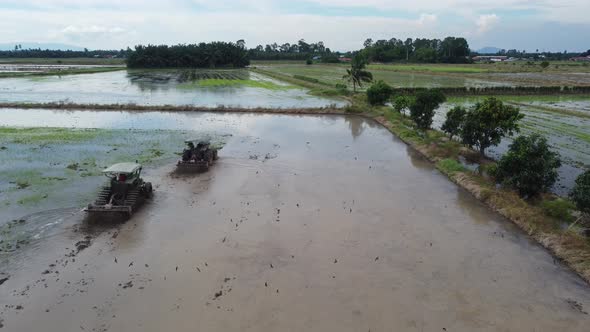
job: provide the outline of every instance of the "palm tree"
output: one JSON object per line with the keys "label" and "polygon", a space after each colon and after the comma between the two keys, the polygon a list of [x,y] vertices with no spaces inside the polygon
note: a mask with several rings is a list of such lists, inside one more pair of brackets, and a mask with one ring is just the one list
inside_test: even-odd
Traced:
{"label": "palm tree", "polygon": [[371,82],[373,78],[372,73],[365,70],[367,62],[364,56],[360,54],[358,54],[353,57],[351,64],[351,68],[347,70],[347,74],[342,77],[349,82],[352,82],[353,86],[353,91],[356,92],[356,86],[362,87],[362,82]]}

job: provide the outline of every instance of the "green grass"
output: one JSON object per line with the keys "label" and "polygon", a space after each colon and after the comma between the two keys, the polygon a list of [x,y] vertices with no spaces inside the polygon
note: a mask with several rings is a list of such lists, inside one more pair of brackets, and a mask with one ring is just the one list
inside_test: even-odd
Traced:
{"label": "green grass", "polygon": [[276,84],[270,81],[259,80],[243,79],[203,79],[190,82],[186,82],[178,85],[179,88],[184,89],[192,89],[198,87],[206,88],[209,87],[247,87],[260,88],[270,90],[282,90],[290,88],[289,86]]}
{"label": "green grass", "polygon": [[558,198],[554,200],[546,200],[541,203],[541,207],[546,214],[559,220],[562,220],[568,222],[573,222],[575,218],[572,214],[576,207],[574,203],[566,199]]}
{"label": "green grass", "polygon": [[21,144],[33,144],[69,142],[78,142],[93,139],[105,131],[98,129],[79,129],[57,128],[22,128],[0,127],[0,142],[7,142]]}
{"label": "green grass", "polygon": [[475,65],[455,65],[433,64],[424,65],[416,64],[372,64],[368,66],[369,71],[370,70],[403,71],[404,72],[420,72],[443,73],[484,73],[492,71],[490,69]]}
{"label": "green grass", "polygon": [[30,195],[29,195],[22,198],[16,202],[20,205],[33,205],[38,203],[49,196],[45,193],[35,193]]}
{"label": "green grass", "polygon": [[437,168],[446,174],[452,175],[458,172],[464,172],[467,170],[464,166],[454,159],[447,158],[441,160],[436,164]]}

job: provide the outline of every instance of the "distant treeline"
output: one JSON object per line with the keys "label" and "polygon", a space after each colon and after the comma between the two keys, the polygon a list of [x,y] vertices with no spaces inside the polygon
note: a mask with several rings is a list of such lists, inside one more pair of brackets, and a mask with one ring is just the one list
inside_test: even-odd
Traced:
{"label": "distant treeline", "polygon": [[[582,53],[576,52],[569,52],[565,51],[561,52],[547,52],[539,51],[538,49],[534,52],[528,52],[525,50],[520,51],[515,49],[508,49],[510,50],[501,49],[494,55],[506,56],[515,58],[532,59],[552,60],[554,61],[569,60],[573,57],[590,55],[590,50]],[[477,55],[479,54],[473,51],[472,55]]]}
{"label": "distant treeline", "polygon": [[308,60],[317,57],[323,62],[339,62],[338,58],[342,53],[333,53],[329,48],[325,46],[323,41],[308,43],[303,39],[301,39],[294,43],[285,43],[281,44],[275,43],[264,45],[259,45],[249,50],[249,55],[252,60]]}
{"label": "distant treeline", "polygon": [[400,39],[392,38],[388,40],[380,40],[374,41],[368,38],[364,43],[364,47],[361,51],[371,62],[391,62],[398,61],[428,63],[466,63],[470,62],[469,56],[470,52],[469,45],[465,38],[457,37],[447,37],[443,40],[435,39],[414,39],[409,38],[404,41]]}
{"label": "distant treeline", "polygon": [[64,50],[21,49],[16,46],[15,50],[5,51],[0,51],[0,58],[93,58],[97,57],[102,58],[111,58],[115,57],[124,59],[131,50],[130,49],[124,50],[93,50],[91,51],[86,49],[82,51]]}
{"label": "distant treeline", "polygon": [[249,65],[249,55],[242,40],[235,43],[227,42],[217,42],[193,44],[181,44],[173,46],[161,45],[149,45],[145,46],[141,45],[136,46],[134,50],[130,52],[127,58],[127,66],[131,68],[170,68],[174,67],[197,68],[208,68],[229,67],[240,68]]}

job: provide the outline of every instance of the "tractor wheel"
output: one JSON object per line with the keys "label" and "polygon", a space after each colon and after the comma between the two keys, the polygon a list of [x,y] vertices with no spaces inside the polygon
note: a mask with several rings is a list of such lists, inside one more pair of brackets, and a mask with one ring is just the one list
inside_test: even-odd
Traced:
{"label": "tractor wheel", "polygon": [[144,192],[145,196],[149,198],[150,197],[152,196],[153,190],[151,182],[146,182],[144,185]]}

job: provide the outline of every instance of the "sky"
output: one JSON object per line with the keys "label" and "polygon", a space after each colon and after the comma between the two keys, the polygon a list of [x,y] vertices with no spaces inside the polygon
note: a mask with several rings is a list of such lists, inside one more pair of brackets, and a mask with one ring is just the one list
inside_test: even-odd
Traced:
{"label": "sky", "polygon": [[360,50],[365,39],[443,38],[447,36],[465,37],[474,51],[486,46],[533,51],[582,51],[590,49],[590,0],[416,0],[406,1],[384,0],[122,0],[0,0],[0,43],[25,42],[62,43],[95,49],[118,49],[139,44],[171,44],[221,40],[226,41],[245,40],[248,47],[252,48],[259,44],[294,42],[302,38],[309,42],[322,41],[333,50]]}

